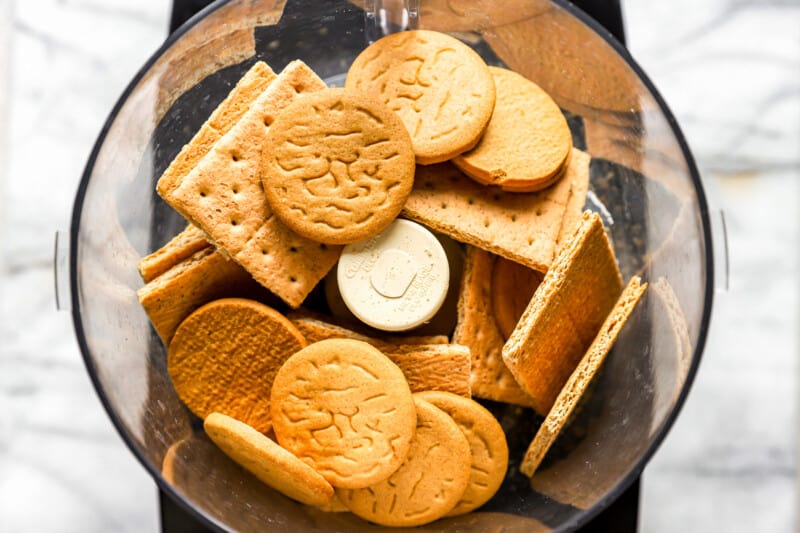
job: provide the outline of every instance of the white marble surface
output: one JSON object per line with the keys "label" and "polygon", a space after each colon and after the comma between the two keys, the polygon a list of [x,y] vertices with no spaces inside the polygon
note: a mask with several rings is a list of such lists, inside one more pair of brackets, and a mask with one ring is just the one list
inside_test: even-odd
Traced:
{"label": "white marble surface", "polygon": [[[630,48],[671,107],[682,126],[716,204],[726,210],[730,240],[731,290],[717,296],[712,328],[699,375],[679,420],[645,472],[642,493],[641,530],[646,532],[697,531],[792,531],[797,529],[798,327],[798,257],[800,197],[800,1],[678,0],[671,2],[623,0]],[[158,531],[155,485],[121,442],[93,391],[75,343],[69,314],[55,312],[51,263],[54,230],[67,228],[73,195],[87,156],[105,117],[125,85],[165,35],[169,8],[167,0],[0,0],[0,144],[6,134],[5,150],[0,146],[0,507],[0,532]]]}

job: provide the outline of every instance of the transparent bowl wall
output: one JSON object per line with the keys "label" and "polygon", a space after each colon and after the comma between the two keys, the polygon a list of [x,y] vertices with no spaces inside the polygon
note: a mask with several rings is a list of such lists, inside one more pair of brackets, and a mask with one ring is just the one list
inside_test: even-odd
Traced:
{"label": "transparent bowl wall", "polygon": [[[531,481],[518,472],[519,461],[539,421],[530,411],[488,403],[506,428],[512,453],[509,473],[498,495],[479,511],[463,517],[442,520],[420,529],[476,531],[498,528],[525,531],[571,528],[588,521],[636,478],[674,420],[696,370],[707,329],[711,303],[712,256],[707,208],[695,165],[672,116],[648,80],[624,50],[605,31],[569,5],[545,1],[421,0],[418,12],[411,12],[411,25],[450,33],[477,50],[489,64],[508,66],[538,83],[557,101],[569,119],[576,146],[591,152],[591,188],[586,207],[600,212],[612,238],[625,280],[640,273],[651,285],[592,387],[590,396]],[[369,14],[382,2],[316,2],[245,0],[213,4],[175,33],[141,70],[115,106],[95,146],[78,191],[71,226],[70,283],[75,329],[86,363],[104,405],[127,444],[163,490],[212,527],[234,530],[296,531],[317,528],[324,531],[371,531],[378,528],[347,514],[326,513],[295,503],[261,484],[217,451],[179,400],[166,373],[165,351],[137,300],[136,290],[143,284],[136,270],[137,259],[161,246],[186,224],[154,192],[156,179],[253,61],[264,60],[277,71],[294,58],[302,59],[331,84],[341,84],[349,64],[371,40],[402,20],[394,11],[383,17]]]}

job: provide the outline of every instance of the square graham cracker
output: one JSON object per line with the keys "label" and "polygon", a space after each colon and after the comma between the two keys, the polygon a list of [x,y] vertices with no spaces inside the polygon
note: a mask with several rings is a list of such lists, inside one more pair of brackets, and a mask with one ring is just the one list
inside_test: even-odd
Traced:
{"label": "square graham cracker", "polygon": [[[466,397],[471,397],[470,378],[470,348],[457,344],[444,344],[440,342],[439,336],[427,337],[392,338],[392,342],[367,336],[305,313],[291,313],[287,316],[297,327],[309,343],[331,338],[345,338],[358,340],[369,343],[380,350],[402,370],[412,392],[434,390],[450,392]],[[423,344],[427,339],[433,342]]]}
{"label": "square graham cracker", "polygon": [[155,252],[141,258],[137,264],[140,275],[146,283],[161,275],[175,265],[190,257],[195,253],[211,245],[205,237],[202,231],[190,223],[184,230]]}
{"label": "square graham cracker", "polygon": [[501,351],[505,340],[497,325],[492,311],[491,288],[493,267],[497,256],[475,247],[468,246],[466,254],[459,298],[457,306],[458,320],[453,336],[453,343],[468,346],[471,352],[471,366],[470,379],[472,394],[477,397],[524,406],[533,406],[533,400],[520,387],[502,359]]}
{"label": "square graham cracker", "polygon": [[502,350],[503,359],[518,383],[534,400],[534,409],[543,416],[548,413],[561,389],[596,335],[622,291],[621,275],[612,249],[598,214],[585,211],[575,232],[564,244]]}
{"label": "square graham cracker", "polygon": [[572,170],[570,175],[572,179],[571,188],[565,209],[562,224],[560,228],[556,242],[556,255],[563,244],[572,234],[580,220],[586,201],[589,185],[591,155],[578,149],[573,149],[570,163]]}
{"label": "square graham cracker", "polygon": [[187,176],[164,199],[185,217],[200,227],[215,245],[225,254],[241,265],[260,283],[292,307],[297,307],[337,261],[343,247],[320,244],[297,235],[277,219],[266,200],[261,181],[262,148],[269,126],[278,113],[303,94],[324,89],[326,85],[310,68],[300,61],[291,62],[255,101],[231,130],[221,138]]}
{"label": "square graham cracker", "polygon": [[619,336],[620,332],[647,288],[647,283],[641,284],[640,278],[634,277],[630,281],[604,322],[589,348],[584,355],[560,392],[527,450],[520,467],[521,472],[529,477],[533,475],[556,438],[569,421],[572,414]]}
{"label": "square graham cracker", "polygon": [[214,144],[236,124],[256,99],[277,76],[265,62],[258,61],[250,68],[221,103],[217,107],[188,144],[185,145],[160,178],[157,184],[157,192],[163,197],[168,194],[178,186],[180,182],[211,149]]}
{"label": "square graham cracker", "polygon": [[223,255],[212,247],[208,246],[175,265],[140,288],[137,293],[140,302],[164,344],[168,346],[180,323],[192,312],[204,304],[217,299],[227,297],[241,297],[252,298],[273,305],[277,299],[256,282],[243,268]]}
{"label": "square graham cracker", "polygon": [[458,241],[469,244],[545,273],[554,259],[556,242],[563,221],[571,187],[576,173],[582,172],[586,159],[574,152],[563,178],[550,187],[534,193],[521,193],[507,192],[480,184],[466,176],[450,163],[417,167],[414,187],[402,212],[405,217],[423,224]]}

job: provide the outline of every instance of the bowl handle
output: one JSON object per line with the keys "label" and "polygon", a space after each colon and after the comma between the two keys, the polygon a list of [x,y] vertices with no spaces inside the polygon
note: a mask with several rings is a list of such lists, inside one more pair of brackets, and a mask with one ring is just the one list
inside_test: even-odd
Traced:
{"label": "bowl handle", "polygon": [[62,311],[71,311],[71,297],[69,283],[69,238],[66,231],[58,230],[55,234],[54,259],[55,302],[57,310]]}
{"label": "bowl handle", "polygon": [[402,31],[417,29],[419,20],[419,0],[366,0],[364,4],[365,18],[365,34],[369,44],[389,34]]}

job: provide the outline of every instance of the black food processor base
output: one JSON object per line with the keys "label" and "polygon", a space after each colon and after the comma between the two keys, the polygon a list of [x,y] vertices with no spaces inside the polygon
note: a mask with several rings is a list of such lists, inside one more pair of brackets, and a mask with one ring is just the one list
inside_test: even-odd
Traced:
{"label": "black food processor base", "polygon": [[[636,480],[620,497],[586,525],[578,530],[582,533],[602,533],[612,531],[619,533],[636,533],[639,503],[639,480]],[[621,42],[625,44],[624,29],[621,8],[619,0],[572,0],[574,4],[596,20]],[[164,493],[159,492],[161,529],[165,533],[203,533],[211,531],[190,515]],[[170,33],[212,2],[212,0],[173,0],[170,22]]]}

